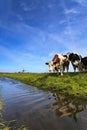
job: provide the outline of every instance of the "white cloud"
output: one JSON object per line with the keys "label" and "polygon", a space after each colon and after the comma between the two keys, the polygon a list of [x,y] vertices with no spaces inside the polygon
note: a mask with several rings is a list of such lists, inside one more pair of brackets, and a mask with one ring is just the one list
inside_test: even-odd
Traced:
{"label": "white cloud", "polygon": [[56,8],[56,4],[55,3],[51,3],[51,2],[46,6],[50,9],[56,9],[55,6]]}
{"label": "white cloud", "polygon": [[[40,67],[45,64],[45,62],[46,60],[42,58],[40,57],[42,56],[38,56],[32,53],[28,52],[27,51],[24,47],[24,49],[20,51],[16,50],[11,50],[4,46],[0,45],[0,55],[4,56],[4,58],[8,59],[9,63],[9,65],[6,65],[4,66],[6,67],[2,66],[2,64],[0,65],[2,69],[0,70],[4,71],[2,70],[6,71],[10,71],[8,70],[13,71],[15,71],[21,69],[19,68],[23,69],[23,68],[28,71],[34,72],[36,68],[37,73],[38,72]],[[9,66],[10,64],[10,67],[11,66],[9,70]],[[2,59],[4,60],[6,59]]]}
{"label": "white cloud", "polygon": [[66,24],[68,22],[65,20],[61,20],[60,19],[59,24]]}
{"label": "white cloud", "polygon": [[73,0],[75,1],[82,6],[87,6],[87,0]]}
{"label": "white cloud", "polygon": [[0,46],[0,54],[1,54],[11,59],[12,60],[16,60],[14,54],[7,48],[1,45]]}
{"label": "white cloud", "polygon": [[16,15],[19,20],[22,21],[24,20],[22,16],[23,15],[18,14]]}
{"label": "white cloud", "polygon": [[72,26],[66,26],[63,32],[64,36],[69,37],[69,39],[72,38],[70,39],[75,38],[76,38],[77,34],[81,33],[78,31],[80,30],[74,30],[76,29]]}
{"label": "white cloud", "polygon": [[55,55],[55,53],[58,53],[54,50],[50,52],[48,56],[51,57]]}
{"label": "white cloud", "polygon": [[[59,35],[59,34],[53,34],[51,33],[51,34],[49,34],[49,37],[54,41],[54,43],[56,43],[56,50],[54,50],[51,52],[51,54],[60,52],[59,53],[63,53],[63,52],[65,53],[65,49],[64,48],[66,48],[67,50],[70,50],[70,47],[71,47],[70,43],[68,42],[67,42],[69,39],[67,39],[67,37],[65,39],[63,32],[62,35],[61,34]],[[61,52],[61,50],[60,50],[60,45],[64,50]],[[72,40],[70,39],[70,40]]]}
{"label": "white cloud", "polygon": [[23,10],[27,12],[27,11],[31,11],[35,9],[36,7],[36,3],[35,5],[32,1],[31,4],[29,4],[22,2],[24,3],[20,3],[21,6]]}
{"label": "white cloud", "polygon": [[76,14],[80,13],[80,12],[73,8],[71,9],[67,9],[67,7],[64,11],[65,14]]}

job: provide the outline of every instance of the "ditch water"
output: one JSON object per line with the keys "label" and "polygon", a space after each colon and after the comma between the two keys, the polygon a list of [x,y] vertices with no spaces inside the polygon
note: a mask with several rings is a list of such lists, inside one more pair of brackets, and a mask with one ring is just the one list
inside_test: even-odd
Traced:
{"label": "ditch water", "polygon": [[45,92],[41,90],[39,90],[35,87],[29,86],[14,80],[2,77],[0,79],[0,85],[2,86],[0,89],[1,97],[3,106],[2,109],[2,117],[5,122],[12,122],[8,124],[11,126],[11,130],[18,130],[16,129],[23,126],[29,130],[87,130],[87,102],[78,101],[74,99],[69,99],[56,93]]}

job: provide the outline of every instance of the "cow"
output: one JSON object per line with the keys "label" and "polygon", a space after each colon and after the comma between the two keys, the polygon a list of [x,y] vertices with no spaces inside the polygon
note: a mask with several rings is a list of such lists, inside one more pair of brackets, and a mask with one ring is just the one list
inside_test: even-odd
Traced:
{"label": "cow", "polygon": [[69,69],[69,66],[70,62],[67,54],[62,56],[66,57],[66,60],[63,64],[63,71],[65,71],[65,69],[68,73]]}
{"label": "cow", "polygon": [[[67,57],[62,55],[63,54],[55,54],[54,58],[49,62],[44,63],[47,65],[49,65],[49,71],[52,72],[56,71],[59,72],[60,70],[60,75],[63,75],[63,71],[65,70],[64,64],[65,64],[66,61],[67,63]],[[67,69],[68,71],[69,66]]]}
{"label": "cow", "polygon": [[81,58],[81,61],[79,63],[78,68],[80,72],[83,71],[87,71],[87,57],[85,57]]}
{"label": "cow", "polygon": [[67,53],[68,56],[70,61],[71,61],[72,66],[73,66],[74,71],[75,73],[77,68],[78,70],[78,66],[81,61],[81,57],[83,57],[77,53]]}
{"label": "cow", "polygon": [[[70,62],[67,55],[65,55],[61,54],[67,59],[63,62],[63,73],[64,71],[68,72],[69,70],[69,66]],[[55,69],[58,73],[59,70],[59,67],[57,62],[55,65]]]}

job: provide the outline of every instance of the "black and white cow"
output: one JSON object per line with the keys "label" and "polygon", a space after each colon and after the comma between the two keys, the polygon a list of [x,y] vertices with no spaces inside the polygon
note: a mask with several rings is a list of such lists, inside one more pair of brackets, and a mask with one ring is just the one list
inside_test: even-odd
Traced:
{"label": "black and white cow", "polygon": [[77,53],[67,53],[68,56],[70,61],[71,61],[72,66],[73,66],[74,71],[75,73],[77,68],[78,70],[78,66],[81,61],[81,55],[80,55]]}
{"label": "black and white cow", "polygon": [[81,60],[78,66],[78,68],[80,72],[83,71],[87,71],[87,57],[83,57],[82,59],[81,57]]}

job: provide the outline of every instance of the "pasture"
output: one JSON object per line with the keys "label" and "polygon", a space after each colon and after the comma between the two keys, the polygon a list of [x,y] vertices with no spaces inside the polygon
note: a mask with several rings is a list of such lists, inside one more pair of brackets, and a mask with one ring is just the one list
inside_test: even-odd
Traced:
{"label": "pasture", "polygon": [[70,97],[72,98],[73,97],[81,99],[87,99],[87,73],[85,72],[78,72],[72,73],[74,72],[70,72],[68,73],[64,73],[64,75],[62,76],[58,75],[55,73],[0,73],[0,76],[2,76],[10,78],[23,82],[23,83],[38,87],[40,89],[53,92],[57,92]]}

